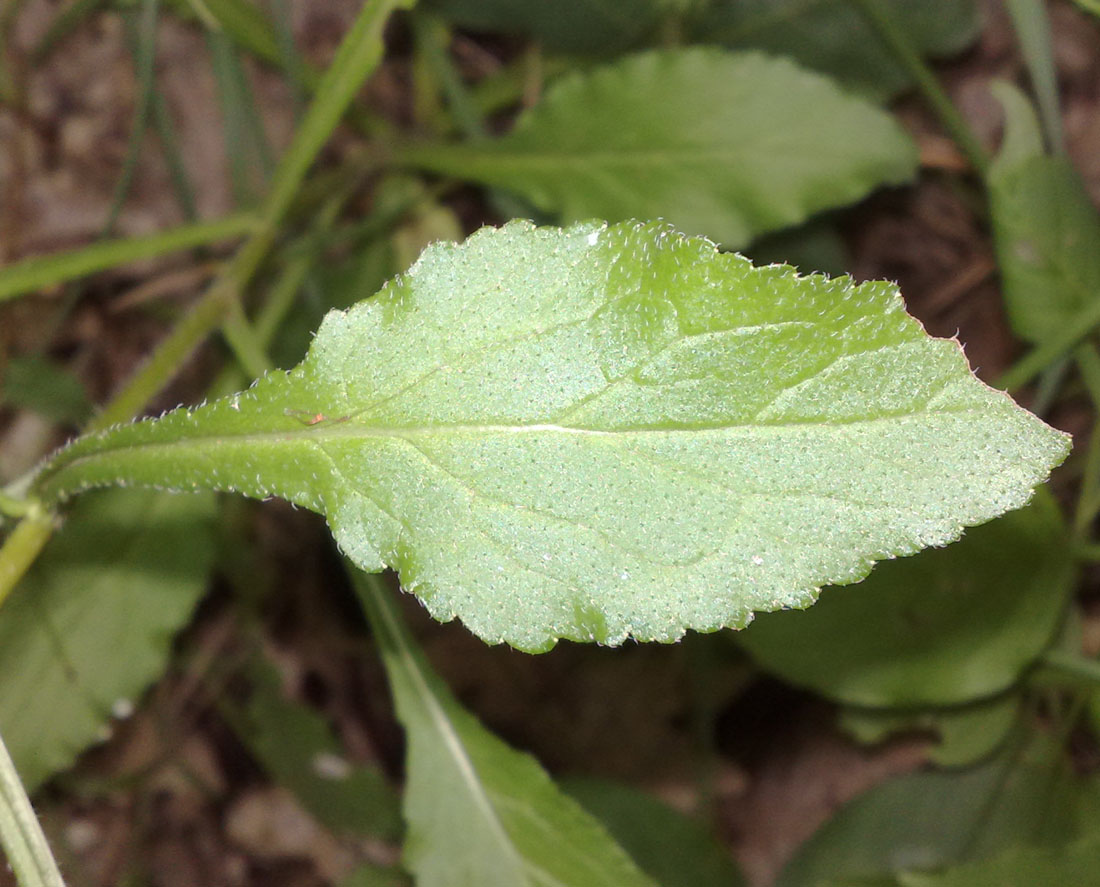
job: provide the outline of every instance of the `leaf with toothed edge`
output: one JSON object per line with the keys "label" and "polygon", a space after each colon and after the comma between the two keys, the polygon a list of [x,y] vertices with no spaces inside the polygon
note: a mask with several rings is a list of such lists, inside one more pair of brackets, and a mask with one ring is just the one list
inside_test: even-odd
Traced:
{"label": "leaf with toothed edge", "polygon": [[270,374],[245,393],[78,440],[43,467],[35,487],[50,502],[89,486],[120,482],[234,490],[256,497],[279,496],[324,514],[343,550],[365,571],[396,567],[403,584],[441,621],[458,617],[481,638],[537,652],[563,638],[614,644],[626,639],[674,641],[686,631],[744,626],[754,611],[809,606],[822,585],[859,581],[875,561],[950,542],[967,527],[1021,506],[1068,450],[1069,440],[974,378],[956,341],[932,339],[906,312],[894,285],[799,275],[783,265],[754,268],[747,260],[658,223],[582,223],[563,230],[515,222],[478,232],[461,245],[437,244],[372,299],[326,317],[303,363],[288,373]]}

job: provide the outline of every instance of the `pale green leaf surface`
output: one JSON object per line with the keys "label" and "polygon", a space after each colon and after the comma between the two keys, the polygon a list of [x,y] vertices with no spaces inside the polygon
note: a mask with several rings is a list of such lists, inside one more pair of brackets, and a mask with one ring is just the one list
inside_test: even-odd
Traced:
{"label": "pale green leaf surface", "polygon": [[[846,0],[714,0],[691,32],[695,39],[742,49],[752,48],[793,57],[802,65],[829,75],[864,94],[885,100],[911,84],[911,77],[864,20],[854,4]],[[934,4],[907,0],[885,0],[890,12],[918,52],[924,55],[947,56],[961,51],[976,39],[982,21],[972,0],[938,0]]]}
{"label": "pale green leaf surface", "polygon": [[957,704],[999,692],[1012,684],[1052,640],[1071,591],[1075,573],[1067,533],[1054,499],[1044,488],[1030,506],[984,526],[969,530],[961,541],[944,549],[924,551],[917,557],[880,565],[866,581],[854,586],[825,590],[818,604],[805,612],[765,614],[737,638],[763,667],[785,679],[849,703],[870,706],[911,706]]}
{"label": "pale green leaf surface", "polygon": [[908,181],[916,170],[917,154],[912,141],[888,113],[843,92],[827,79],[784,60],[752,52],[734,53],[710,47],[641,53],[591,71],[569,75],[551,84],[543,101],[519,117],[513,130],[500,139],[466,144],[422,144],[403,147],[399,161],[428,170],[516,191],[542,211],[560,214],[564,220],[663,218],[685,232],[705,235],[729,247],[743,246],[758,234],[799,223],[820,210],[852,203],[878,186]]}
{"label": "pale green leaf surface", "polygon": [[686,630],[745,625],[753,611],[811,604],[820,585],[858,581],[873,561],[952,541],[963,529],[1021,505],[1068,449],[1068,440],[972,377],[958,343],[928,338],[891,285],[799,276],[780,266],[758,267],[656,223],[584,224],[564,230],[513,223],[499,230],[484,229],[460,246],[437,244],[375,298],[327,316],[304,362],[288,374],[272,373],[244,394],[83,439],[53,459],[36,481],[47,500],[117,480],[182,488],[215,487],[262,498],[277,495],[326,515],[341,547],[364,570],[393,566],[438,620],[459,617],[480,637],[530,650],[547,649],[559,638],[616,643],[625,639],[673,641]]}
{"label": "pale green leaf surface", "polygon": [[164,671],[174,634],[186,624],[203,591],[214,548],[212,496],[165,496],[146,491],[115,490],[81,498],[63,528],[0,612],[0,729],[29,791],[54,773],[71,765],[79,752],[102,736],[115,710],[130,708],[144,689]]}
{"label": "pale green leaf surface", "polygon": [[461,707],[434,673],[396,616],[392,597],[375,577],[360,577],[358,589],[380,648],[399,717],[407,738],[405,813],[408,829],[403,861],[421,887],[655,887],[593,817],[557,788],[534,758],[510,748]]}

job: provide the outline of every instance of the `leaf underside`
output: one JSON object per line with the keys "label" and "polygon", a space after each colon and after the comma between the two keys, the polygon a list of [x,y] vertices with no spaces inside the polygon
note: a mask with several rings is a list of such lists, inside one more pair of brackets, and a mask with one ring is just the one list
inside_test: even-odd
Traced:
{"label": "leaf underside", "polygon": [[549,649],[560,638],[615,644],[627,639],[673,641],[686,631],[745,626],[754,611],[809,606],[821,585],[858,581],[875,561],[954,541],[963,529],[1022,505],[1068,449],[1068,440],[973,377],[957,342],[928,338],[890,284],[799,275],[784,266],[761,267],[657,223],[583,223],[564,230],[515,222],[472,235],[463,245],[438,244],[372,299],[326,317],[304,362],[288,373],[272,373],[243,394],[83,439],[54,459],[38,480],[43,496],[60,498],[86,486],[122,481],[280,496],[325,515],[342,549],[365,571],[391,566],[438,620],[460,617],[479,637],[533,651]]}

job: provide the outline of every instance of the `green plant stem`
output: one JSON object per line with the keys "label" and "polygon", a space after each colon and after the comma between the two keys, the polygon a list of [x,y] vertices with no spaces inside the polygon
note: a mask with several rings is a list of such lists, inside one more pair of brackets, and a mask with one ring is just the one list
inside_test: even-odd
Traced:
{"label": "green plant stem", "polygon": [[974,135],[971,129],[941,86],[931,70],[913,46],[907,35],[897,24],[881,0],[851,0],[889,48],[894,56],[908,71],[944,126],[967,157],[972,167],[984,178],[988,172],[990,160],[987,152]]}
{"label": "green plant stem", "polygon": [[1094,660],[1078,654],[1071,653],[1061,650],[1049,650],[1040,661],[1044,666],[1060,673],[1074,677],[1090,684],[1100,685],[1100,661]]}
{"label": "green plant stem", "polygon": [[[1083,539],[1100,509],[1100,426],[1094,424],[1088,445],[1084,472],[1076,504],[1073,528],[1076,538]],[[1100,416],[1100,357],[1094,344],[1086,343],[1076,348],[1074,354],[1081,378],[1092,400],[1095,414]]]}
{"label": "green plant stem", "polygon": [[50,287],[129,262],[154,257],[245,235],[257,228],[258,220],[254,213],[239,213],[215,221],[184,225],[153,235],[104,241],[74,251],[30,257],[0,269],[0,301]]}
{"label": "green plant stem", "polygon": [[[156,350],[150,360],[89,425],[88,433],[131,419],[174,374],[197,345],[228,316],[233,301],[238,298],[274,242],[280,224],[291,205],[305,175],[360,86],[380,62],[383,52],[382,33],[386,20],[395,9],[411,6],[416,0],[381,0],[366,3],[321,81],[314,102],[274,175],[270,193],[261,211],[259,225],[185,319]],[[0,603],[5,599],[50,537],[52,520],[27,517],[18,525],[0,549]]]}
{"label": "green plant stem", "polygon": [[0,548],[0,606],[5,601],[8,595],[37,557],[52,534],[53,528],[53,519],[38,508],[22,518]]}
{"label": "green plant stem", "polygon": [[995,387],[1008,391],[1015,390],[1028,382],[1044,369],[1076,346],[1100,325],[1100,300],[1092,300],[1086,307],[1062,326],[1057,334],[1053,335],[1031,351],[1026,356],[1011,367],[994,382]]}
{"label": "green plant stem", "polygon": [[1079,560],[1094,563],[1100,562],[1100,543],[1081,543],[1075,547],[1073,552],[1075,557]]}
{"label": "green plant stem", "polygon": [[1058,99],[1057,78],[1052,52],[1052,38],[1049,17],[1044,3],[1039,0],[1006,0],[1005,5],[1013,22],[1013,26],[1027,65],[1042,121],[1047,143],[1054,154],[1065,155],[1065,144]]}
{"label": "green plant stem", "polygon": [[64,882],[8,751],[0,737],[0,838],[9,862],[21,887],[64,887]]}
{"label": "green plant stem", "polygon": [[128,197],[137,167],[151,114],[155,89],[154,83],[156,34],[159,12],[159,0],[141,0],[140,19],[136,28],[131,19],[127,18],[129,37],[136,45],[135,72],[138,82],[138,103],[135,110],[122,170],[114,191],[102,235],[106,238],[112,234],[120,212]]}
{"label": "green plant stem", "polygon": [[451,115],[464,137],[471,141],[486,140],[489,135],[477,106],[451,59],[449,51],[450,32],[445,23],[436,16],[419,11],[412,18],[413,30],[417,48],[445,96]]}

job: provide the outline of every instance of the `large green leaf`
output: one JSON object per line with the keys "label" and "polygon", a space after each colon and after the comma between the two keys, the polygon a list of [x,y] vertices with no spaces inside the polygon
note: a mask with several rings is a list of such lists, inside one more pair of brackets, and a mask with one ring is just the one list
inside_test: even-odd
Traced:
{"label": "large green leaf", "polygon": [[424,169],[517,191],[541,210],[559,214],[567,221],[590,219],[665,218],[684,232],[703,234],[730,247],[742,246],[758,234],[799,223],[817,211],[854,202],[877,186],[907,181],[915,171],[917,158],[914,144],[888,113],[843,92],[827,79],[784,60],[750,52],[736,53],[707,48],[647,52],[604,67],[564,77],[552,85],[542,102],[520,117],[514,129],[501,139],[465,144],[424,143],[403,148],[398,160]]}
{"label": "large green leaf", "polygon": [[102,735],[113,714],[129,712],[135,699],[164,669],[173,635],[186,623],[206,586],[205,580],[214,550],[212,496],[170,497],[149,492],[115,490],[80,499],[67,522],[0,613],[0,729],[28,789],[72,763],[78,753]]}
{"label": "large green leaf", "polygon": [[[829,75],[867,95],[886,99],[908,86],[913,79],[860,14],[856,4],[846,0],[714,0],[690,31],[697,40],[742,49],[752,48],[793,57],[802,65]],[[919,53],[941,57],[961,51],[976,38],[981,24],[973,0],[938,0],[934,3],[905,0],[885,0],[891,14]]]}
{"label": "large green leaf", "polygon": [[763,667],[790,681],[852,704],[871,706],[912,706],[954,704],[997,693],[1013,683],[1052,640],[1072,587],[1074,570],[1067,534],[1054,498],[1044,490],[1027,508],[967,532],[963,540],[947,548],[923,552],[920,556],[882,565],[865,582],[848,588],[827,589],[818,605],[805,612],[765,614],[737,638]]}
{"label": "large green leaf", "polygon": [[380,648],[399,718],[405,728],[407,741],[405,809],[408,831],[403,862],[421,887],[655,887],[597,821],[556,787],[535,759],[507,746],[460,706],[432,670],[401,623],[387,589],[374,577],[361,577],[358,590]]}
{"label": "large green leaf", "polygon": [[479,637],[539,651],[564,638],[615,644],[626,638],[671,641],[686,631],[745,625],[753,611],[811,604],[820,585],[857,581],[877,560],[952,541],[964,528],[1020,506],[1068,449],[1068,440],[974,378],[956,341],[932,340],[907,313],[893,285],[800,275],[780,266],[761,267],[657,223],[584,224],[563,230],[518,223],[479,232],[462,245],[435,245],[375,298],[326,317],[303,364],[227,399],[82,439],[53,459],[35,484],[47,501],[95,484],[126,482],[235,490],[256,497],[278,495],[326,515],[341,547],[364,570],[393,566],[437,619],[460,617]]}

